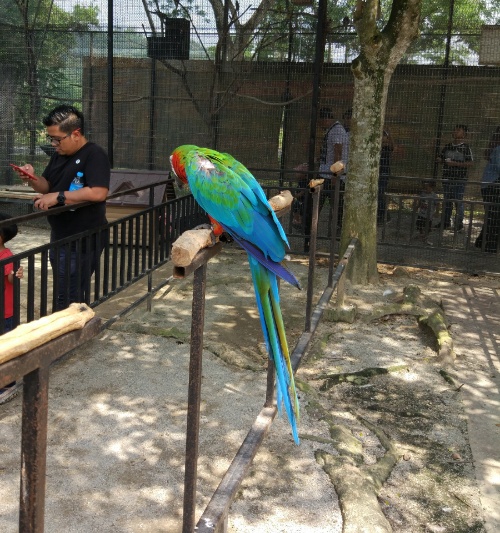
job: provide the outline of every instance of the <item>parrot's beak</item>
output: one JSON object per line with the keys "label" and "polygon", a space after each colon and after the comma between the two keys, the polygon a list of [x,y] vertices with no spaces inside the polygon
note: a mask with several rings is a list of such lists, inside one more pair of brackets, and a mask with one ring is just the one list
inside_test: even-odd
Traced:
{"label": "parrot's beak", "polygon": [[175,181],[177,185],[180,189],[184,189],[186,185],[183,181],[181,181],[179,177],[176,175],[175,171],[172,171],[175,178]]}
{"label": "parrot's beak", "polygon": [[185,187],[185,183],[178,177],[174,169],[174,167],[172,163],[172,156],[170,156],[171,171],[170,175],[175,177],[175,181],[177,185],[180,189],[183,189]]}

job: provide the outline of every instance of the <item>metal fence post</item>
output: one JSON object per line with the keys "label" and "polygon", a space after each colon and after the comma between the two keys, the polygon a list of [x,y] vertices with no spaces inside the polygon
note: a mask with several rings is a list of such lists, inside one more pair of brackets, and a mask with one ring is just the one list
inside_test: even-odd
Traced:
{"label": "metal fence post", "polygon": [[316,256],[317,234],[319,211],[319,197],[323,187],[321,183],[320,185],[311,188],[313,204],[312,209],[312,215],[309,246],[309,258],[308,281],[306,307],[306,312],[305,331],[309,332],[311,328],[312,302],[314,287],[315,268]]}
{"label": "metal fence post", "polygon": [[201,391],[203,337],[205,303],[206,275],[207,265],[205,263],[195,270],[193,284],[192,318],[191,333],[191,342],[189,372],[188,404],[186,442],[185,477],[184,487],[183,533],[193,533],[195,524],[197,471],[199,436],[199,427]]}
{"label": "metal fence post", "polygon": [[44,533],[44,517],[46,470],[47,425],[48,407],[48,397],[49,365],[31,371],[24,378],[22,431],[21,481],[20,494],[19,531],[23,533]]}

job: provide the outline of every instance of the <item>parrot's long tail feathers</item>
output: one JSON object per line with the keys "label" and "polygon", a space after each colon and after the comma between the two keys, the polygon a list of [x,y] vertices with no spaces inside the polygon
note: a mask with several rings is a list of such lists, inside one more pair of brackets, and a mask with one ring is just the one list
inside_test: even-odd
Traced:
{"label": "parrot's long tail feathers", "polygon": [[276,369],[277,397],[278,408],[281,414],[281,405],[284,404],[295,442],[299,444],[297,424],[299,419],[299,405],[284,327],[279,298],[278,283],[275,273],[264,266],[249,253],[249,260],[263,333],[270,359],[273,360]]}
{"label": "parrot's long tail feathers", "polygon": [[231,234],[234,239],[249,255],[254,257],[259,263],[285,281],[301,290],[300,282],[296,278],[293,273],[280,263],[274,261],[264,256],[261,250],[248,241],[240,238],[232,233]]}

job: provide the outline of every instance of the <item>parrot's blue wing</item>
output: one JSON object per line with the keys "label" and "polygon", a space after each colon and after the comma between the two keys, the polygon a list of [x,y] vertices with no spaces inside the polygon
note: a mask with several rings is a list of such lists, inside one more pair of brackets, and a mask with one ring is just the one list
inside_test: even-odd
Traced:
{"label": "parrot's blue wing", "polygon": [[253,244],[259,248],[265,256],[276,262],[283,261],[288,242],[282,228],[266,198],[264,192],[258,183],[248,170],[242,175],[238,174],[230,167],[225,165],[225,158],[217,152],[205,149],[199,149],[193,152],[186,165],[186,173],[190,187],[194,197],[211,217],[218,221],[228,232]]}

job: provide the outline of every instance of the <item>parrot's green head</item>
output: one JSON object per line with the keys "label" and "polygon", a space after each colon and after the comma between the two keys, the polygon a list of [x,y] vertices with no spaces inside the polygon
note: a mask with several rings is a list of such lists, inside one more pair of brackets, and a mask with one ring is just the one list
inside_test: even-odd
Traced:
{"label": "parrot's green head", "polygon": [[198,147],[194,145],[183,145],[176,148],[172,153],[170,157],[170,162],[172,170],[179,181],[180,181],[179,186],[183,187],[182,186],[187,183],[186,166],[186,160],[188,153],[194,150],[198,149]]}

